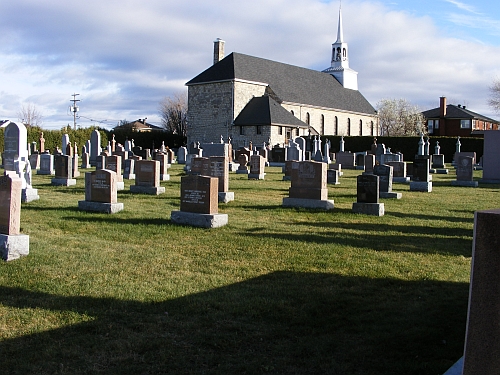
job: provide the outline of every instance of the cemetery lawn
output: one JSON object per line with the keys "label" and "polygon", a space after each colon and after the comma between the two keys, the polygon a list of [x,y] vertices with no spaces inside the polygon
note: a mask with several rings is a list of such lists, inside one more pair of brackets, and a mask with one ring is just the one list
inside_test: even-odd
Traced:
{"label": "cemetery lawn", "polygon": [[78,178],[76,187],[51,187],[50,176],[33,175],[34,185],[42,199],[22,205],[21,231],[30,236],[30,255],[16,261],[0,263],[0,373],[7,374],[254,374],[441,375],[462,355],[466,321],[474,211],[498,207],[499,185],[482,185],[478,188],[449,187],[455,175],[433,175],[433,193],[410,192],[408,185],[394,184],[394,190],[404,194],[401,200],[384,199],[386,216],[376,217],[352,214],[358,171],[345,170],[338,186],[329,185],[329,197],[335,201],[335,209],[329,212],[281,207],[291,182],[282,181],[281,168],[267,168],[265,181],[249,181],[246,176],[230,173],[230,190],[235,192],[235,201],[219,205],[219,212],[229,214],[229,225],[211,230],[174,225],[170,220],[170,212],[179,208],[181,165],[170,167],[171,181],[161,182],[167,193],[158,196],[136,195],[129,193],[130,180],[125,180],[125,190],[118,192],[118,201],[124,203],[124,211],[111,215],[78,211],[78,200],[84,200],[84,175]]}

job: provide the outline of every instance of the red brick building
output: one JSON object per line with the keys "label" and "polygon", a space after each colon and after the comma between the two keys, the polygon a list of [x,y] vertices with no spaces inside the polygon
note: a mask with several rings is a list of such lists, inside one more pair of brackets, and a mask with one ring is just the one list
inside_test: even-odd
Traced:
{"label": "red brick building", "polygon": [[422,112],[427,124],[428,134],[438,136],[460,136],[467,137],[486,130],[500,130],[500,121],[495,120],[471,111],[464,106],[460,105],[446,104],[446,97],[440,97],[440,107]]}

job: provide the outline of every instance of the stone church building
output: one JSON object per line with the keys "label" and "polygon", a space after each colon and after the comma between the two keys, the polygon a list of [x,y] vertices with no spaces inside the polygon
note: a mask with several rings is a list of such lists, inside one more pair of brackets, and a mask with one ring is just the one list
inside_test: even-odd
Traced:
{"label": "stone church building", "polygon": [[185,84],[188,86],[188,142],[218,142],[230,138],[233,145],[237,147],[246,146],[251,142],[255,145],[261,145],[265,142],[274,145],[287,143],[288,139],[298,136],[317,135],[334,135],[357,136],[378,135],[378,117],[375,109],[358,90],[357,79],[357,72],[349,68],[348,47],[343,37],[342,16],[339,10],[339,19],[337,41],[332,45],[332,57],[331,66],[322,72],[255,57],[234,52],[224,58],[224,42],[218,38],[214,43],[214,64]]}

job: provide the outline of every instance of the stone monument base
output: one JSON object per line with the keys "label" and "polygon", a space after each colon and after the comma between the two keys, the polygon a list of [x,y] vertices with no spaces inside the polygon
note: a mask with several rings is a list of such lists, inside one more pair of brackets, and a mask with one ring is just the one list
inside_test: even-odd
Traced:
{"label": "stone monument base", "polygon": [[88,164],[83,164],[79,167],[82,169],[87,169],[91,168],[90,164],[86,163]]}
{"label": "stone monument base", "polygon": [[413,181],[411,182],[410,183],[410,191],[428,192],[432,192],[432,182],[423,182]]}
{"label": "stone monument base", "polygon": [[123,177],[124,179],[135,180],[136,176],[135,174],[127,174],[125,175],[124,173]]}
{"label": "stone monument base", "polygon": [[231,201],[234,201],[234,192],[219,192],[218,195],[218,202],[221,203],[227,203]]}
{"label": "stone monument base", "polygon": [[39,200],[40,198],[38,194],[38,189],[32,189],[34,188],[28,189],[22,189],[21,196],[21,200],[23,203],[27,203],[32,201]]}
{"label": "stone monument base", "polygon": [[52,170],[44,170],[38,169],[36,172],[37,175],[53,175],[55,174],[55,170],[54,169]]}
{"label": "stone monument base", "polygon": [[317,200],[313,199],[293,198],[287,197],[283,199],[282,207],[289,207],[312,208],[317,209],[332,210],[334,207],[334,200]]}
{"label": "stone monument base", "polygon": [[229,171],[236,171],[239,166],[239,164],[231,162],[227,165],[229,166]]}
{"label": "stone monument base", "polygon": [[197,227],[206,228],[215,228],[225,226],[228,222],[228,214],[204,214],[188,212],[180,211],[171,211],[171,221],[177,224],[186,225]]}
{"label": "stone monument base", "polygon": [[357,213],[375,216],[383,216],[385,212],[384,203],[372,203],[354,202],[352,208],[352,212]]}
{"label": "stone monument base", "polygon": [[161,187],[161,186],[157,187],[149,186],[143,186],[131,185],[129,190],[133,193],[145,194],[152,195],[159,195],[165,193],[165,187]]}
{"label": "stone monument base", "polygon": [[29,236],[22,234],[14,235],[10,235],[0,234],[0,251],[1,259],[5,261],[9,261],[17,259],[21,257],[29,254]]}
{"label": "stone monument base", "polygon": [[247,174],[247,175],[249,174],[249,170],[248,169],[244,170],[246,169],[237,169],[236,172],[236,174]]}
{"label": "stone monument base", "polygon": [[467,181],[453,180],[455,181],[451,181],[451,186],[468,187],[478,187],[478,181]]}
{"label": "stone monument base", "polygon": [[104,213],[111,214],[116,213],[123,210],[124,206],[123,203],[108,203],[88,201],[78,201],[78,208],[83,211],[99,212]]}
{"label": "stone monument base", "polygon": [[248,179],[264,180],[265,176],[265,173],[255,174],[249,173],[248,175]]}
{"label": "stone monument base", "polygon": [[449,174],[449,169],[443,168],[432,168],[431,170],[430,168],[430,173],[439,174]]}
{"label": "stone monument base", "polygon": [[160,181],[170,181],[170,175],[168,174],[164,174],[166,175],[160,175]]}
{"label": "stone monument base", "polygon": [[379,196],[380,198],[389,199],[401,199],[402,197],[402,193],[394,192],[379,192]]}
{"label": "stone monument base", "polygon": [[125,190],[124,189],[124,182],[122,181],[118,181],[116,182],[117,186],[117,191]]}
{"label": "stone monument base", "polygon": [[406,184],[410,182],[410,178],[408,177],[393,177],[393,183],[402,183]]}
{"label": "stone monument base", "polygon": [[71,186],[76,185],[76,179],[68,178],[54,178],[51,180],[51,184],[57,186]]}
{"label": "stone monument base", "polygon": [[500,184],[500,179],[480,179],[479,182],[485,184]]}

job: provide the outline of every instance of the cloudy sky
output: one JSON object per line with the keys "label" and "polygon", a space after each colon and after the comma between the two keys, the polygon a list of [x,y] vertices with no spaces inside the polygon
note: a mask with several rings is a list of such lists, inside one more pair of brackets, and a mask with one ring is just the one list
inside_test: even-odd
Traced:
{"label": "cloudy sky", "polygon": [[[22,106],[32,103],[44,117],[43,128],[58,129],[74,122],[69,110],[71,94],[78,93],[80,112],[79,126],[86,127],[94,124],[109,128],[115,126],[119,120],[134,120],[147,117],[149,122],[159,125],[158,104],[163,97],[186,91],[185,83],[212,64],[214,39],[220,38],[226,41],[226,55],[234,51],[322,71],[330,65],[331,44],[336,40],[339,0],[254,0],[250,1],[202,0],[89,0],[85,1],[61,0],[18,0],[0,2],[0,119],[16,120]],[[404,98],[424,110],[439,106],[439,96],[446,96],[449,103],[466,105],[469,109],[490,117],[500,118],[488,105],[489,87],[494,79],[500,79],[500,6],[498,2],[482,0],[343,0],[342,7],[345,40],[349,43],[350,67],[358,72],[359,89],[374,106],[383,98]]]}

